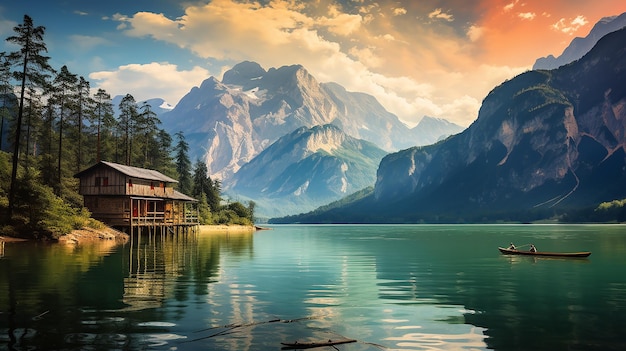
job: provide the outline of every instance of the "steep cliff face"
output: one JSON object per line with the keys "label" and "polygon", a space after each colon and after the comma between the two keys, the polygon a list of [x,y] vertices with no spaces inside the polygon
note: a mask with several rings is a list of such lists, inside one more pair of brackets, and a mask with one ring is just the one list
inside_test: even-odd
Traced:
{"label": "steep cliff face", "polygon": [[524,220],[550,217],[556,213],[594,207],[602,202],[626,198],[626,66],[626,28],[603,37],[592,50],[580,60],[552,71],[529,71],[491,90],[482,105],[477,120],[463,132],[433,145],[412,148],[388,155],[380,162],[374,193],[363,196],[346,205],[334,207],[327,212],[319,211],[286,219],[301,222],[349,222],[417,222],[422,221],[445,222],[496,220]]}
{"label": "steep cliff face", "polygon": [[[224,186],[229,187],[229,178],[254,157],[279,138],[301,127],[309,128],[317,125],[334,124],[353,137],[370,141],[387,150],[393,150],[430,143],[434,137],[422,138],[412,131],[394,115],[388,112],[371,95],[349,92],[335,83],[320,84],[302,65],[287,66],[265,70],[255,62],[242,62],[225,73],[221,82],[212,77],[204,81],[200,87],[193,88],[178,104],[174,110],[161,116],[165,130],[174,132],[183,131],[192,151],[191,159],[201,158],[207,163],[210,176],[224,180]],[[460,126],[440,121],[436,139],[460,131]]]}
{"label": "steep cliff face", "polygon": [[375,191],[375,202],[386,203],[411,204],[410,210],[402,210],[405,214],[432,213],[477,213],[481,211],[508,211],[565,206],[580,206],[626,197],[626,161],[625,157],[626,96],[626,30],[621,30],[604,37],[593,50],[581,60],[553,71],[533,71],[525,73],[497,87],[485,98],[477,120],[465,131],[441,143],[426,147],[409,149],[387,156],[380,164]]}
{"label": "steep cliff face", "polygon": [[[328,124],[311,128],[302,127],[281,138],[244,166],[234,175],[230,191],[242,196],[254,199],[259,205],[261,214],[271,216],[296,213],[311,210],[318,206],[338,199],[360,189],[374,184],[377,165],[386,153],[371,143],[350,137],[333,125]],[[270,205],[279,199],[281,206]]]}

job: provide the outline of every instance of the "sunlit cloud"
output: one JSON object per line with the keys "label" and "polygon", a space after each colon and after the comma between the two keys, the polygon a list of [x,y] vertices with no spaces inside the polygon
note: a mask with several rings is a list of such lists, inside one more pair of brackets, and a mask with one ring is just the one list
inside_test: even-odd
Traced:
{"label": "sunlit cloud", "polygon": [[[270,2],[267,6],[256,3],[241,3],[229,0],[217,0],[205,5],[188,7],[182,17],[170,19],[161,14],[139,12],[132,16],[117,14],[113,18],[121,24],[120,28],[126,35],[134,37],[149,37],[170,43],[189,50],[200,57],[236,62],[244,60],[254,60],[266,68],[300,63],[321,82],[338,82],[350,91],[358,91],[373,95],[391,112],[410,125],[420,120],[423,115],[445,118],[462,125],[468,125],[476,116],[482,98],[493,86],[510,77],[511,71],[497,74],[483,70],[481,74],[468,73],[462,73],[461,69],[475,65],[466,55],[466,43],[444,35],[416,36],[414,32],[427,28],[413,27],[411,33],[401,30],[393,30],[390,17],[385,17],[377,6],[361,7],[356,15],[343,13],[339,7],[330,8],[320,17],[307,14],[285,2]],[[478,41],[484,35],[486,28],[474,24],[466,31],[470,42]],[[366,17],[370,15],[376,24],[390,31],[376,35],[368,32]],[[439,8],[429,14],[429,18],[453,21],[455,17]],[[341,36],[333,39],[323,36],[324,32]],[[211,72],[219,78],[227,67],[221,67],[219,72]],[[401,14],[407,10],[397,11],[391,8],[388,13]],[[343,36],[348,36],[344,42],[336,41]],[[438,81],[436,86],[425,82]],[[458,68],[451,73],[446,72],[451,68]],[[468,91],[475,95],[468,97]]]}
{"label": "sunlit cloud", "polygon": [[473,42],[479,40],[482,36],[485,29],[482,27],[474,25],[473,25],[468,29],[467,34],[468,38]]}
{"label": "sunlit cloud", "polygon": [[205,78],[209,76],[209,72],[203,68],[195,67],[191,70],[182,71],[178,69],[177,65],[166,63],[159,63],[154,62],[147,64],[133,64],[121,66],[116,70],[112,71],[101,71],[90,73],[89,78],[97,82],[97,87],[107,90],[112,96],[131,94],[138,101],[145,100],[159,96],[171,104],[176,104],[186,94],[187,94],[193,85],[199,85]]}
{"label": "sunlit cloud", "polygon": [[360,15],[338,14],[333,17],[321,17],[317,19],[316,24],[326,28],[330,32],[338,35],[347,36],[358,30],[362,22],[362,18]]}
{"label": "sunlit cloud", "polygon": [[442,19],[450,22],[454,20],[454,19],[453,15],[443,12],[441,8],[438,8],[428,14],[428,17],[432,19]]}
{"label": "sunlit cloud", "polygon": [[525,12],[523,13],[518,13],[518,17],[525,20],[531,20],[535,18],[536,16],[536,14],[532,12]]}
{"label": "sunlit cloud", "polygon": [[393,14],[396,16],[398,16],[407,14],[407,10],[404,8],[394,8],[393,10]]}
{"label": "sunlit cloud", "polygon": [[[564,36],[587,25],[586,17],[573,15],[571,10],[565,11],[561,2],[543,6],[527,1],[511,0],[504,2],[481,0],[481,16],[473,18],[459,8],[440,7],[420,13],[420,7],[411,2],[370,2],[355,0],[349,2],[351,6],[332,0],[309,2],[294,0],[277,0],[258,2],[227,0],[213,0],[208,3],[185,7],[183,15],[175,17],[146,11],[128,15],[115,13],[112,17],[121,33],[134,38],[147,38],[172,44],[202,59],[210,60],[214,65],[207,74],[218,78],[235,63],[245,60],[255,61],[265,68],[302,64],[319,82],[337,82],[349,90],[372,94],[390,111],[409,124],[419,121],[423,115],[445,118],[465,126],[476,118],[481,101],[494,86],[530,68],[535,59],[562,48]],[[548,17],[562,18],[553,27],[555,31],[546,34],[545,28],[555,22]],[[543,29],[541,38],[536,36]]]}
{"label": "sunlit cloud", "polygon": [[511,2],[504,6],[503,10],[506,12],[511,11],[515,6],[518,2],[520,0],[518,0]]}
{"label": "sunlit cloud", "polygon": [[562,18],[551,26],[553,29],[567,34],[572,34],[577,31],[580,27],[585,26],[588,22],[582,14],[572,20],[568,21],[564,18]]}

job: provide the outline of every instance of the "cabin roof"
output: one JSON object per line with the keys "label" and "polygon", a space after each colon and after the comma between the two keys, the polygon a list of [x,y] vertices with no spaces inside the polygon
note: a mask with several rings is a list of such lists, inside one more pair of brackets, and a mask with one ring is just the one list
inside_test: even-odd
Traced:
{"label": "cabin roof", "polygon": [[155,170],[146,169],[142,168],[124,165],[119,164],[105,161],[100,161],[100,162],[74,175],[74,177],[79,178],[86,173],[90,172],[94,169],[103,165],[114,169],[130,177],[141,179],[161,181],[171,183],[178,183],[178,181],[163,174]]}
{"label": "cabin roof", "polygon": [[182,193],[178,191],[174,190],[173,194],[168,198],[185,201],[198,202],[198,200]]}

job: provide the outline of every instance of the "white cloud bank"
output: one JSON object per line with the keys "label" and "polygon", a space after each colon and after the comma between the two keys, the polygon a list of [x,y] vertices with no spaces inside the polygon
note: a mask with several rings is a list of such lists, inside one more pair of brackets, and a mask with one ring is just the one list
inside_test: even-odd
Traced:
{"label": "white cloud bank", "polygon": [[153,62],[146,64],[133,64],[122,66],[114,71],[102,71],[91,73],[88,77],[97,82],[98,87],[104,89],[113,96],[120,95],[132,94],[136,101],[141,101],[158,97],[162,98],[174,106],[195,85],[199,85],[204,78],[209,76],[209,72],[205,68],[195,67],[191,70],[179,70],[177,65],[166,63],[161,63]]}
{"label": "white cloud bank", "polygon": [[[445,118],[466,127],[475,119],[482,100],[487,92],[497,84],[527,69],[481,65],[460,57],[464,49],[464,43],[443,37],[425,40],[411,33],[389,29],[382,23],[392,17],[409,15],[406,8],[391,7],[386,10],[377,7],[360,9],[357,14],[343,13],[339,7],[332,7],[321,15],[304,14],[303,5],[290,1],[275,0],[266,5],[225,0],[214,0],[208,4],[187,7],[183,16],[173,19],[157,13],[140,12],[130,16],[118,14],[112,18],[119,22],[118,29],[133,37],[147,37],[173,44],[202,58],[220,60],[231,63],[246,60],[256,61],[265,68],[296,64],[301,64],[321,82],[337,82],[349,90],[363,92],[373,95],[390,111],[410,125],[414,125],[425,115]],[[100,82],[100,86],[117,95],[120,85],[129,91],[141,91],[143,95],[136,100],[161,96],[174,105],[192,87],[211,75],[221,78],[221,72],[209,72],[196,66],[192,71],[180,71],[173,64],[151,63],[143,65],[130,65],[119,67],[118,71],[96,72],[89,77]],[[471,42],[479,40],[484,30],[478,27],[471,27],[463,40]],[[453,21],[454,17],[440,9],[436,9],[429,14],[430,19]],[[461,71],[450,71],[448,67],[461,62],[473,69]]]}

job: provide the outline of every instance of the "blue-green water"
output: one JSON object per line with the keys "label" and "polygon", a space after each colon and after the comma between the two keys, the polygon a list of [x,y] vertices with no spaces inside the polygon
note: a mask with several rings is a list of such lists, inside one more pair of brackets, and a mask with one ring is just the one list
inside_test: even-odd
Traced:
{"label": "blue-green water", "polygon": [[[0,349],[111,350],[281,350],[281,342],[351,338],[359,342],[335,346],[341,350],[626,350],[626,227],[619,225],[446,225],[382,226],[278,226],[252,234],[207,233],[145,236],[118,247],[107,242],[77,247],[36,243],[5,243],[0,264]],[[544,251],[593,251],[588,259],[542,259],[501,255],[496,248],[512,242],[520,245],[532,243]]]}

